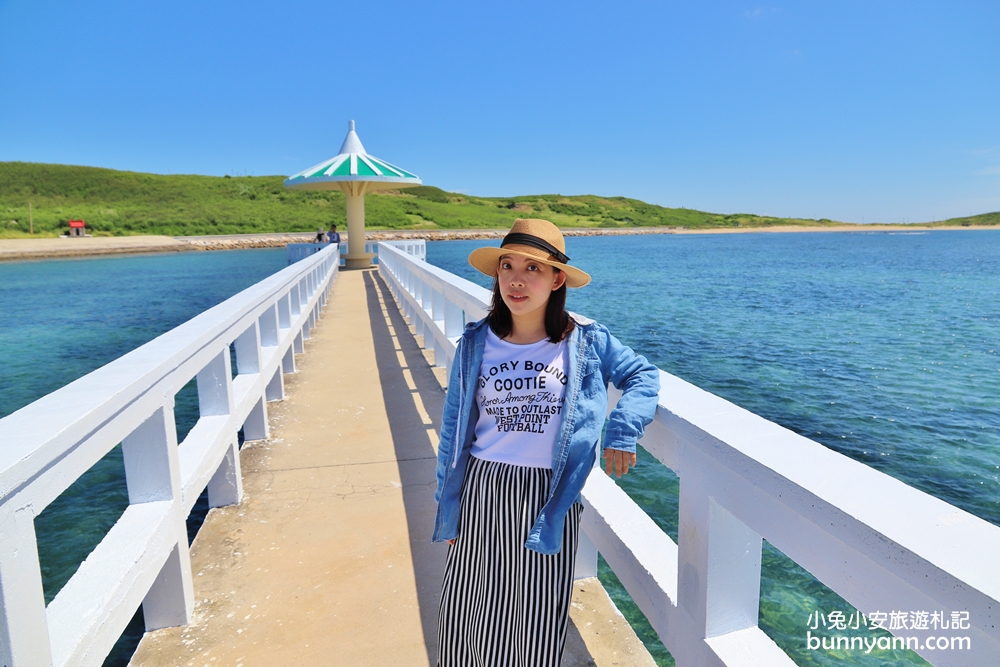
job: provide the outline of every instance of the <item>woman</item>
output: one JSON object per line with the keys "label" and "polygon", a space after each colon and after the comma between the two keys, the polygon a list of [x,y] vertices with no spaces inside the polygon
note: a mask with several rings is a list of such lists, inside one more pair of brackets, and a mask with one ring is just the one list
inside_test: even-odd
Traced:
{"label": "woman", "polygon": [[558,666],[563,652],[581,512],[579,494],[594,465],[607,410],[607,382],[613,382],[624,394],[610,415],[603,442],[607,473],[625,474],[635,462],[636,441],[654,415],[659,389],[658,370],[612,336],[604,326],[565,310],[566,288],[588,285],[590,276],[569,264],[562,233],[549,221],[518,219],[499,248],[481,248],[470,253],[469,264],[495,279],[490,314],[482,321],[468,325],[455,355],[443,416],[437,467],[437,514],[433,540],[449,542],[439,618],[439,666]]}

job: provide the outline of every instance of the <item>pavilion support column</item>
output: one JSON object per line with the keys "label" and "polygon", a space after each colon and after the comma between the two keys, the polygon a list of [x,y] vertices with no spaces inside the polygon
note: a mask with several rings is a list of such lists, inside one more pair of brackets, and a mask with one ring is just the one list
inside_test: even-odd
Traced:
{"label": "pavilion support column", "polygon": [[370,268],[373,255],[365,252],[365,227],[364,196],[367,189],[367,182],[348,182],[341,185],[346,197],[346,211],[348,231],[348,252],[345,258],[347,269]]}

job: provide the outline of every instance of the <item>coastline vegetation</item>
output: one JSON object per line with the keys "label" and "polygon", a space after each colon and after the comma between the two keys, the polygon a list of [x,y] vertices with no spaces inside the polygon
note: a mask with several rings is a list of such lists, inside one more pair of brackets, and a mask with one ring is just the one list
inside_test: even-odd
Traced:
{"label": "coastline vegetation", "polygon": [[[181,236],[260,233],[307,232],[345,222],[345,199],[341,192],[285,190],[282,176],[240,176],[158,175],[79,166],[0,161],[0,238],[28,238],[31,226],[36,237],[57,236],[65,232],[71,219],[85,219],[88,233],[99,236],[152,235]],[[772,217],[738,213],[726,215],[689,209],[663,207],[624,197],[533,195],[504,198],[482,197],[446,192],[431,185],[401,190],[371,193],[365,199],[367,230],[443,230],[507,228],[514,217],[541,217],[567,228],[603,228],[668,227],[694,229],[713,229],[791,226],[821,227],[842,224],[837,221]],[[967,226],[1000,225],[1000,212],[936,222],[933,226]]]}

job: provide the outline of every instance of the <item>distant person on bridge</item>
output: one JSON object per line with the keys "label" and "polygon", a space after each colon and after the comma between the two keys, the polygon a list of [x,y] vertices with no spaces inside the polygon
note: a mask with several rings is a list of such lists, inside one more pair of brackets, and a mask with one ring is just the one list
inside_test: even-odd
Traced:
{"label": "distant person on bridge", "polygon": [[313,243],[322,243],[326,242],[326,233],[322,227],[319,227],[315,238]]}
{"label": "distant person on bridge", "polygon": [[494,279],[491,309],[485,319],[469,325],[459,341],[449,381],[440,435],[437,469],[437,513],[433,541],[449,543],[439,615],[438,667],[477,665],[558,666],[564,649],[582,507],[579,495],[594,466],[607,412],[607,382],[611,382],[624,393],[609,418],[604,440],[606,474],[624,475],[636,461],[636,442],[654,416],[659,390],[658,369],[612,336],[605,326],[565,310],[567,287],[583,287],[591,276],[569,264],[562,233],[546,220],[517,219],[499,247],[478,248],[469,255],[470,265]]}
{"label": "distant person on bridge", "polygon": [[327,233],[328,243],[340,243],[340,236],[337,230],[336,224],[331,224],[330,230]]}

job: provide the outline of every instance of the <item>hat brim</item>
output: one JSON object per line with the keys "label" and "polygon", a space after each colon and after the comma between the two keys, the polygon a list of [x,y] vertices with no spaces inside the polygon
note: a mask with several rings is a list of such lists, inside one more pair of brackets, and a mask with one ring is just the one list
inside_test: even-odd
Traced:
{"label": "hat brim", "polygon": [[499,264],[500,257],[504,255],[519,255],[561,270],[566,274],[566,286],[573,288],[583,287],[591,281],[591,277],[585,272],[575,267],[550,259],[548,255],[542,256],[544,251],[528,246],[512,244],[504,247],[485,247],[474,250],[468,257],[469,264],[487,276],[496,277]]}

